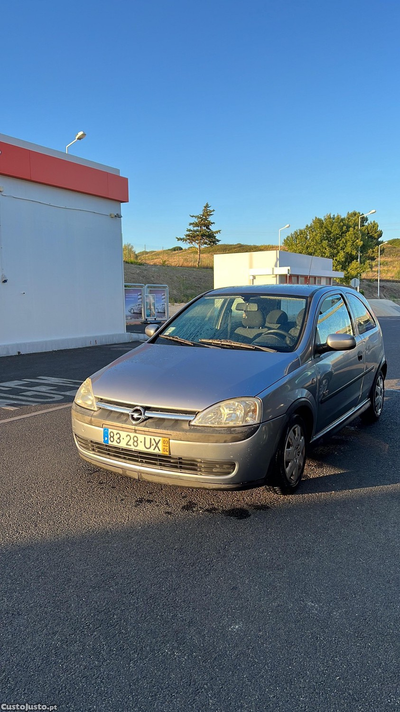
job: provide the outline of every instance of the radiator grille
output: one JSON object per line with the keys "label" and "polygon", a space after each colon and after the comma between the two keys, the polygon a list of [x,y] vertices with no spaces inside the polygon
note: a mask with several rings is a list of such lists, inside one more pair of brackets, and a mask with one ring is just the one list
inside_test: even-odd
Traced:
{"label": "radiator grille", "polygon": [[233,473],[235,468],[235,463],[228,461],[221,461],[201,460],[160,455],[156,453],[148,453],[116,447],[85,439],[79,436],[75,436],[77,443],[81,449],[89,454],[91,453],[123,463],[141,465],[164,471],[171,471],[198,475],[203,476],[227,476]]}

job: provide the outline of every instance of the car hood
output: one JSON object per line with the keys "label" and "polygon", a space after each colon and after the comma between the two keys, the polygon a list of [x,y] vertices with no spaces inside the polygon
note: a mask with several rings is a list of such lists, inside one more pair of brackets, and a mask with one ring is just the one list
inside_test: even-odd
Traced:
{"label": "car hood", "polygon": [[169,408],[196,411],[201,410],[216,402],[241,396],[255,396],[292,371],[298,363],[295,353],[274,353],[257,351],[165,345],[146,343],[118,359],[92,376],[93,389],[95,397],[123,403],[137,404],[155,408]]}

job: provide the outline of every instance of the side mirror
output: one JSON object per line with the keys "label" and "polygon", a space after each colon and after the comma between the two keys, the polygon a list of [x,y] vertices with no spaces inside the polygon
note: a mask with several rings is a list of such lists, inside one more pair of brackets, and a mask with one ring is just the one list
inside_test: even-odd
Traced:
{"label": "side mirror", "polygon": [[350,350],[356,347],[356,341],[354,336],[347,334],[329,334],[326,343],[322,344],[316,345],[316,353],[324,353],[332,350],[335,351],[345,351]]}
{"label": "side mirror", "polygon": [[145,327],[145,334],[150,338],[155,335],[155,334],[158,330],[160,327],[160,325],[158,324],[150,324]]}

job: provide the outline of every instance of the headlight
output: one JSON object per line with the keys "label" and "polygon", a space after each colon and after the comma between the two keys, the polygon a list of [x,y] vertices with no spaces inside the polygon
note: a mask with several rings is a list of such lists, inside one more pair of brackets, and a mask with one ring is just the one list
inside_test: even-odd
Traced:
{"label": "headlight", "polygon": [[94,411],[97,410],[96,404],[92,388],[91,378],[87,378],[82,384],[79,388],[74,399],[76,404],[80,406]]}
{"label": "headlight", "polygon": [[191,425],[202,426],[227,427],[234,427],[258,424],[261,419],[261,401],[256,398],[240,398],[236,399],[228,400],[216,404],[206,409],[197,415],[191,423]]}

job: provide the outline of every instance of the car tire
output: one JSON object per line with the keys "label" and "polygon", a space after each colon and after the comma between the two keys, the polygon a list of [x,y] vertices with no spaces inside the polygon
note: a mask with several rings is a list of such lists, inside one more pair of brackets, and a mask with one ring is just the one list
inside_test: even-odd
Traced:
{"label": "car tire", "polygon": [[366,423],[374,423],[379,419],[382,413],[384,404],[384,376],[381,369],[379,370],[376,375],[371,391],[370,396],[371,403],[368,409],[361,414],[361,419]]}
{"label": "car tire", "polygon": [[268,481],[267,488],[280,495],[286,495],[293,494],[299,486],[304,470],[307,454],[307,447],[308,443],[307,430],[304,421],[301,416],[297,414],[293,414],[289,419],[281,440],[274,457]]}

